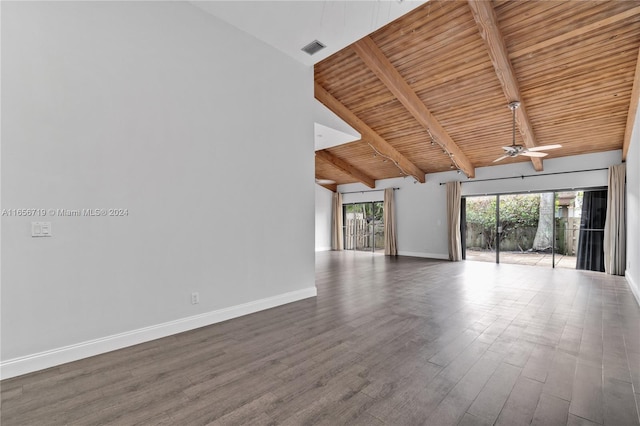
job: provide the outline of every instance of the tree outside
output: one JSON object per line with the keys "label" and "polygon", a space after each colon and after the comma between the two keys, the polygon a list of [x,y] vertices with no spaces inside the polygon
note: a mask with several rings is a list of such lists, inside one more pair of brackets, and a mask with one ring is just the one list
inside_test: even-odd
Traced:
{"label": "tree outside", "polygon": [[539,216],[536,234],[533,243],[533,250],[540,251],[544,251],[551,250],[553,245],[553,237],[554,215],[555,205],[553,192],[541,193],[539,199]]}
{"label": "tree outside", "polygon": [[367,202],[365,203],[347,204],[344,206],[347,214],[351,213],[356,214],[370,222],[374,220],[377,222],[381,222],[383,218],[383,202]]}

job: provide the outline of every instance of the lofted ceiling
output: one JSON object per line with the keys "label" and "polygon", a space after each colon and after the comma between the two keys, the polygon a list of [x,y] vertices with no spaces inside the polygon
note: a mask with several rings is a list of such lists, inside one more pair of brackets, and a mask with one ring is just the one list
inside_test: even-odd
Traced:
{"label": "lofted ceiling", "polygon": [[[190,0],[191,4],[221,19],[250,34],[304,64],[310,66],[366,35],[421,5],[425,0],[308,0],[286,1],[252,0],[232,1],[210,0]],[[310,56],[300,49],[316,39],[327,47]]]}
{"label": "lofted ceiling", "polygon": [[[562,148],[549,151],[544,159],[519,156],[502,160],[501,164],[528,161],[534,171],[543,172],[545,159],[621,149],[626,156],[639,95],[640,5],[637,1],[512,1],[498,0],[434,1],[419,6],[403,16],[315,64],[315,97],[360,134],[360,140],[316,151],[316,179],[331,179],[338,184],[361,182],[372,188],[379,179],[410,176],[423,183],[427,174],[458,169],[472,179],[476,168],[495,165],[494,161],[512,141],[512,113],[508,106],[511,101],[520,101],[520,107],[516,109],[516,143],[528,147],[561,144]],[[326,186],[335,191],[335,184]]]}

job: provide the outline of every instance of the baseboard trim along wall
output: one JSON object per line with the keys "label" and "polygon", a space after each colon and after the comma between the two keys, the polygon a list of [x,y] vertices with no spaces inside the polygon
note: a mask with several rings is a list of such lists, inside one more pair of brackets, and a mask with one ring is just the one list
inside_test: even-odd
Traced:
{"label": "baseboard trim along wall", "polygon": [[631,275],[628,271],[625,271],[625,277],[633,295],[634,295],[635,299],[639,306],[640,306],[640,296],[638,288],[638,283],[635,283]]}
{"label": "baseboard trim along wall", "polygon": [[105,337],[0,362],[0,379],[5,379],[29,373],[85,358],[146,342],[246,315],[304,299],[317,296],[317,290],[315,286],[299,290],[201,314]]}
{"label": "baseboard trim along wall", "polygon": [[398,255],[405,256],[426,258],[444,260],[448,260],[448,254],[432,253],[412,252],[402,251],[398,251]]}

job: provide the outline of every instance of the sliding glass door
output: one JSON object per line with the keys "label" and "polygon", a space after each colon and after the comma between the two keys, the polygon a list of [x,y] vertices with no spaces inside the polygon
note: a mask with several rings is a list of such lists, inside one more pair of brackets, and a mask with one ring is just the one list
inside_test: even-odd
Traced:
{"label": "sliding glass door", "polygon": [[583,191],[564,191],[555,193],[555,241],[554,266],[559,267],[575,269],[576,265],[577,246],[579,239],[579,235],[583,195]]}
{"label": "sliding glass door", "polygon": [[582,269],[604,272],[604,252],[603,248],[604,234],[604,229],[607,206],[607,190],[596,190],[592,191],[585,191],[583,195],[577,249],[577,258],[576,269]]}
{"label": "sliding glass door", "polygon": [[462,239],[463,243],[463,258],[470,260],[493,262],[497,261],[496,255],[497,241],[496,217],[497,213],[496,208],[496,196],[479,196],[475,197],[467,197],[463,199],[464,209],[465,213],[462,218],[463,227],[465,234]]}
{"label": "sliding glass door", "polygon": [[565,191],[534,193],[504,194],[488,196],[465,197],[462,219],[463,245],[463,258],[470,260],[477,260],[501,263],[511,263],[603,271],[603,250],[604,222],[606,211],[607,190],[598,190]]}
{"label": "sliding glass door", "polygon": [[531,194],[509,194],[497,196],[499,200],[499,262],[504,263],[510,263],[552,266],[553,258],[553,220],[554,192]]}
{"label": "sliding glass door", "polygon": [[343,207],[344,247],[345,250],[374,251],[384,251],[384,234],[383,211],[383,202],[368,202],[362,203],[345,204]]}

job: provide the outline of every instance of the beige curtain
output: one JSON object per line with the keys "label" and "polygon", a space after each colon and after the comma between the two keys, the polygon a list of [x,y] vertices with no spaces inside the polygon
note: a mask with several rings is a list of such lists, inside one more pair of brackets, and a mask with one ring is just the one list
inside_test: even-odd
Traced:
{"label": "beige curtain", "polygon": [[384,221],[385,255],[397,256],[397,243],[396,230],[395,211],[394,192],[393,188],[388,188],[384,190],[384,203],[383,207]]}
{"label": "beige curtain", "polygon": [[343,250],[343,217],[342,194],[337,192],[333,194],[332,211],[332,250]]}
{"label": "beige curtain", "polygon": [[449,260],[454,261],[461,261],[462,255],[460,225],[461,193],[461,186],[460,182],[446,182],[447,204],[448,241],[449,255]]}
{"label": "beige curtain", "polygon": [[624,275],[626,264],[626,237],[625,214],[625,183],[626,167],[624,163],[619,165],[610,166],[608,173],[608,188],[607,209],[604,233],[604,250],[605,272],[614,275]]}

